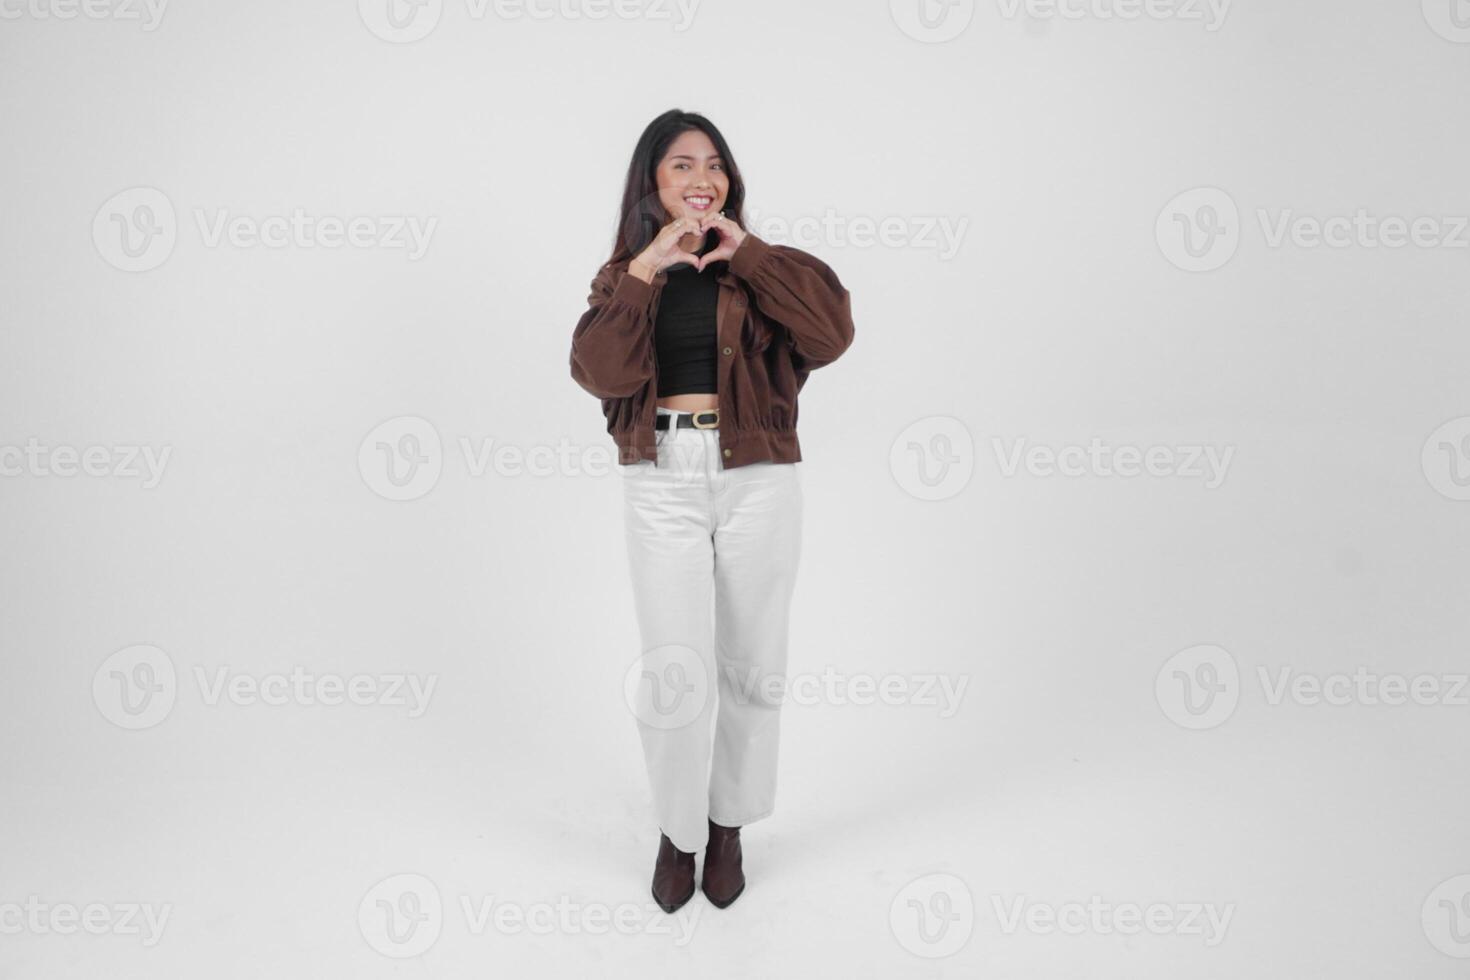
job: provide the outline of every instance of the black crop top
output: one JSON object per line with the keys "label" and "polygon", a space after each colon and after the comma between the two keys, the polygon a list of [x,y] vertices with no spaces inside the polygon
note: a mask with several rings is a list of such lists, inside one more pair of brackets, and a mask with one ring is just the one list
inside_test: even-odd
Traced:
{"label": "black crop top", "polygon": [[[658,376],[657,397],[688,393],[717,393],[716,317],[719,287],[714,266],[707,267],[701,274],[690,265],[684,263],[668,267],[655,322],[655,342]],[[702,255],[712,247],[701,247],[696,253]]]}

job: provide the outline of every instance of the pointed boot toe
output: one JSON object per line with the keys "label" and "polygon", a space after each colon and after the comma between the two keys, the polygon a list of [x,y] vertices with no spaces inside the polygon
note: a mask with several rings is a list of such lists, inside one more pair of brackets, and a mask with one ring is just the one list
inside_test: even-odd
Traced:
{"label": "pointed boot toe", "polygon": [[689,901],[695,890],[695,853],[678,851],[666,834],[662,833],[652,881],[651,892],[659,907],[667,913],[672,913]]}
{"label": "pointed boot toe", "polygon": [[706,850],[701,888],[708,899],[718,908],[725,908],[732,904],[743,892],[746,883],[743,871],[743,856],[738,827],[724,827],[709,821],[709,839]]}

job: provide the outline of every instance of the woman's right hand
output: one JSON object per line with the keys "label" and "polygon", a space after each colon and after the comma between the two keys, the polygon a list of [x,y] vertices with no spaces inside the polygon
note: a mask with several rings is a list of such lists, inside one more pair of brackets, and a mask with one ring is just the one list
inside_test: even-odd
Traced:
{"label": "woman's right hand", "polygon": [[675,219],[661,229],[652,242],[630,263],[628,272],[650,283],[656,274],[671,265],[685,263],[697,266],[699,258],[679,247],[679,241],[688,234],[702,234],[699,220],[689,217],[681,217]]}

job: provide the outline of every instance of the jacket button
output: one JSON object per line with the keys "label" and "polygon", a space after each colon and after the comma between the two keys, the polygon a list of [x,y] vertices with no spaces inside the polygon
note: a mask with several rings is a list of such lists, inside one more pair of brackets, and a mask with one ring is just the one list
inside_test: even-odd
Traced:
{"label": "jacket button", "polygon": [[729,346],[724,346],[722,353],[728,356],[732,354],[732,348]]}
{"label": "jacket button", "polygon": [[732,453],[732,449],[727,448],[723,450],[723,456],[727,458],[731,457]]}

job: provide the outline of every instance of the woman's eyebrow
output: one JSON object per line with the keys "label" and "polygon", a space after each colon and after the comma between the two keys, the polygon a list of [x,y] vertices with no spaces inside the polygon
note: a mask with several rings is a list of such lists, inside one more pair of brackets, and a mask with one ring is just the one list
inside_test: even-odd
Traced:
{"label": "woman's eyebrow", "polygon": [[[672,155],[669,159],[682,159],[693,160],[696,158],[687,154],[680,154],[678,155]],[[718,154],[713,154],[706,158],[709,160],[722,160],[722,157]]]}

